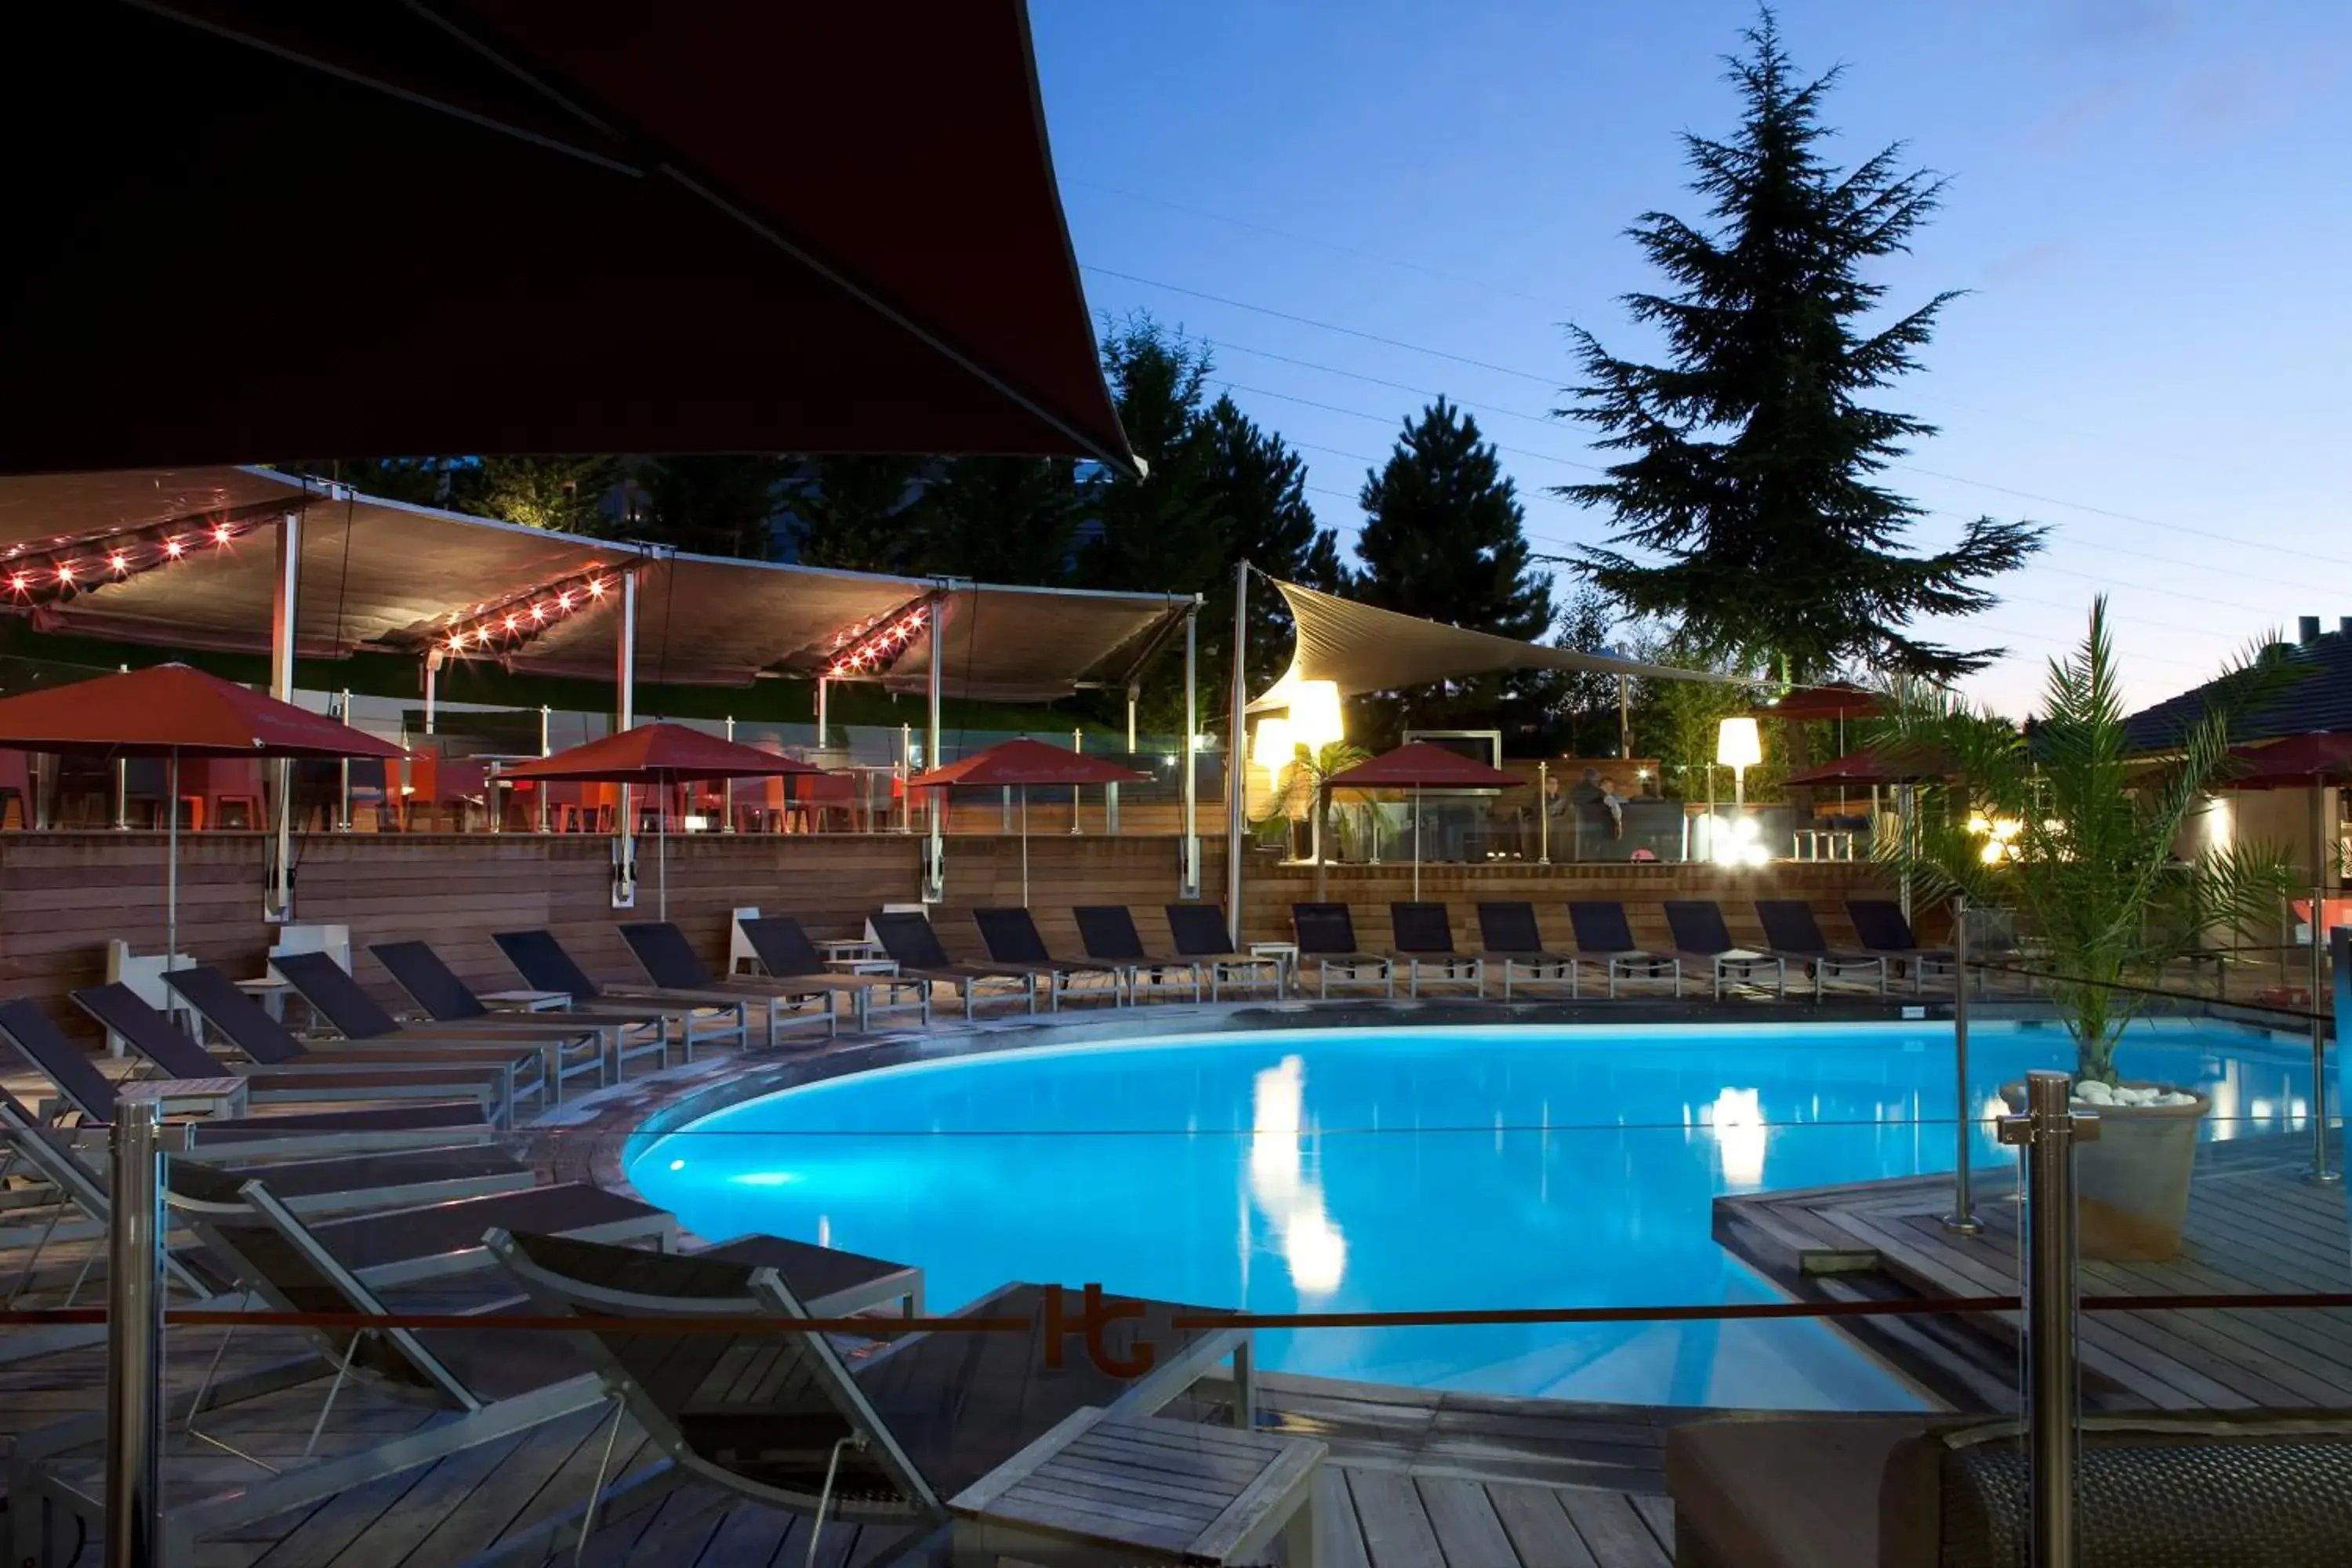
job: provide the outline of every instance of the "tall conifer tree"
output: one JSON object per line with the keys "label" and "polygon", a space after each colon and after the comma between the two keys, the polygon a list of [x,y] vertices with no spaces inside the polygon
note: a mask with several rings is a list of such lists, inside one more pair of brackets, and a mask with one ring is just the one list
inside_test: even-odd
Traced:
{"label": "tall conifer tree", "polygon": [[1690,639],[1770,661],[1786,679],[1818,679],[1848,663],[1948,679],[1982,667],[2000,650],[1960,650],[1911,635],[1916,618],[1975,614],[1998,603],[1986,581],[2021,564],[2041,544],[2039,527],[1979,517],[1948,550],[1915,554],[1902,543],[1923,510],[1877,481],[1888,465],[1935,426],[1863,401],[1915,366],[1951,291],[1884,324],[1868,321],[1886,289],[1864,277],[1864,265],[1901,250],[1937,206],[1944,184],[1927,171],[1898,172],[1899,142],[1842,172],[1822,158],[1821,106],[1840,71],[1800,81],[1768,9],[1727,71],[1745,102],[1740,125],[1727,142],[1685,134],[1685,150],[1712,224],[1702,229],[1664,212],[1646,212],[1629,233],[1678,292],[1628,296],[1631,316],[1664,334],[1668,359],[1657,365],[1615,356],[1582,328],[1573,330],[1586,379],[1569,415],[1598,427],[1600,447],[1621,455],[1605,481],[1561,487],[1556,494],[1611,511],[1619,528],[1608,547],[1580,549],[1579,570],[1632,611],[1674,619]]}

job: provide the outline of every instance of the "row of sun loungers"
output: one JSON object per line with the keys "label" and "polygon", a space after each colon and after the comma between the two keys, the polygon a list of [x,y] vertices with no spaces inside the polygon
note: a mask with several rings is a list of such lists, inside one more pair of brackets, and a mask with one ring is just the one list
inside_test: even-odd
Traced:
{"label": "row of sun loungers", "polygon": [[1456,948],[1449,907],[1439,901],[1398,902],[1391,905],[1392,951],[1370,952],[1358,942],[1349,905],[1325,902],[1293,906],[1301,984],[1312,974],[1318,996],[1328,996],[1333,985],[1374,987],[1392,997],[1401,973],[1410,995],[1418,996],[1423,984],[1465,986],[1483,996],[1489,969],[1498,973],[1505,999],[1528,987],[1564,984],[1570,998],[1581,995],[1581,970],[1590,965],[1613,998],[1622,982],[1665,982],[1679,997],[1685,974],[1705,978],[1718,999],[1727,985],[1769,985],[1775,996],[1786,996],[1790,972],[1811,983],[1817,996],[1832,984],[1857,983],[1885,994],[1892,976],[1907,972],[1916,991],[1930,977],[1951,977],[1955,965],[1950,952],[1920,949],[1899,906],[1885,900],[1852,900],[1848,906],[1862,946],[1838,949],[1826,942],[1811,908],[1802,900],[1759,900],[1755,905],[1766,942],[1760,951],[1734,943],[1720,907],[1711,900],[1667,900],[1663,907],[1674,945],[1656,951],[1635,942],[1622,903],[1612,900],[1570,900],[1567,905],[1576,951],[1553,952],[1542,942],[1534,905],[1522,901],[1480,903],[1476,908],[1481,946],[1475,953]]}

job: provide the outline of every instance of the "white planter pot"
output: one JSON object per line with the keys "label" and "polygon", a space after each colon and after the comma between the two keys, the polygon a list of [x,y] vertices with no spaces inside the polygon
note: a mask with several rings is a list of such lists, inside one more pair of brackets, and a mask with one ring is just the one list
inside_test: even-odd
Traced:
{"label": "white planter pot", "polygon": [[[2210,1110],[2210,1098],[2184,1087],[2127,1080],[2123,1088],[2161,1088],[2195,1096],[2192,1103],[2158,1106],[2099,1106],[2093,1109],[2100,1121],[2098,1137],[2077,1145],[2074,1158],[2079,1252],[2084,1258],[2116,1261],[2155,1261],[2174,1258],[2180,1248],[2200,1121]],[[2023,1110],[2024,1086],[2013,1083],[2002,1090],[2013,1110]]]}

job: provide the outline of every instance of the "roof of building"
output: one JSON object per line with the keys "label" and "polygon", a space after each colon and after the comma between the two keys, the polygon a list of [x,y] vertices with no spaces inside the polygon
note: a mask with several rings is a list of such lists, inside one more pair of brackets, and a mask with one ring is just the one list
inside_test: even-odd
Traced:
{"label": "roof of building", "polygon": [[[2265,705],[2248,714],[2236,729],[2236,739],[2246,741],[2307,733],[2352,732],[2352,616],[2333,632],[2316,633],[2315,623],[2306,627],[2315,633],[2288,646],[2288,656],[2302,670],[2301,676]],[[2176,743],[2204,712],[2215,683],[2208,682],[2130,715],[2126,723],[2130,742],[2138,751],[2158,751]]]}

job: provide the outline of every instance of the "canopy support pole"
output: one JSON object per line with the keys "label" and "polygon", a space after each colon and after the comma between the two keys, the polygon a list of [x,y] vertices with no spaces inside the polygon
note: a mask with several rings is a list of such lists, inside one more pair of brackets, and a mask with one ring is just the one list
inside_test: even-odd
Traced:
{"label": "canopy support pole", "polygon": [[815,747],[820,752],[827,748],[828,741],[829,680],[821,675],[815,679],[814,717],[816,734]]}
{"label": "canopy support pole", "polygon": [[[942,718],[945,637],[941,635],[946,604],[945,595],[933,595],[925,622],[929,644],[928,667],[928,721],[925,771],[942,765]],[[928,827],[921,902],[935,905],[944,900],[944,816],[947,806],[943,789],[928,790]]]}
{"label": "canopy support pole", "polygon": [[[290,510],[280,516],[276,540],[270,667],[270,695],[280,702],[292,702],[294,691],[296,630],[301,546],[301,512]],[[275,807],[263,916],[268,921],[283,922],[292,918],[293,887],[291,844],[295,765],[290,758],[274,762]]]}
{"label": "canopy support pole", "polygon": [[[551,831],[551,786],[545,780],[536,784],[537,831],[546,833]],[[540,710],[540,757],[551,755],[551,707],[543,704]]]}
{"label": "canopy support pole", "polygon": [[1633,756],[1633,742],[1630,725],[1630,679],[1621,675],[1617,680],[1618,689],[1620,727],[1619,744],[1621,760],[1630,760]]}
{"label": "canopy support pole", "polygon": [[1197,594],[1185,619],[1183,737],[1181,751],[1182,768],[1181,792],[1182,820],[1179,896],[1181,900],[1198,900],[1201,888],[1200,845],[1197,814],[1197,623],[1200,597]]}
{"label": "canopy support pole", "polygon": [[[620,574],[620,622],[616,641],[616,731],[635,728],[634,693],[638,589],[637,574],[632,570]],[[625,783],[618,785],[613,851],[614,875],[611,903],[615,910],[635,908],[636,877],[633,841],[633,802],[631,786]]]}
{"label": "canopy support pole", "polygon": [[[733,779],[730,778],[721,781],[722,803],[722,821],[719,832],[731,834],[736,831],[734,811]],[[725,718],[725,738],[731,743],[736,741],[736,722],[731,714]]]}
{"label": "canopy support pole", "polygon": [[1240,951],[1242,925],[1243,868],[1246,786],[1245,760],[1247,701],[1245,651],[1249,562],[1236,562],[1233,634],[1230,705],[1225,787],[1227,795],[1226,917],[1228,934],[1234,951]]}
{"label": "canopy support pole", "polygon": [[[1073,785],[1073,814],[1069,831],[1072,836],[1082,835],[1083,785]],[[1078,728],[1073,728],[1073,752],[1083,754],[1083,730]]]}
{"label": "canopy support pole", "polygon": [[[348,757],[339,760],[339,791],[337,814],[334,826],[338,832],[350,832],[352,827],[351,788],[351,762]],[[352,692],[347,688],[340,693],[333,715],[341,722],[349,724],[352,707]]]}

